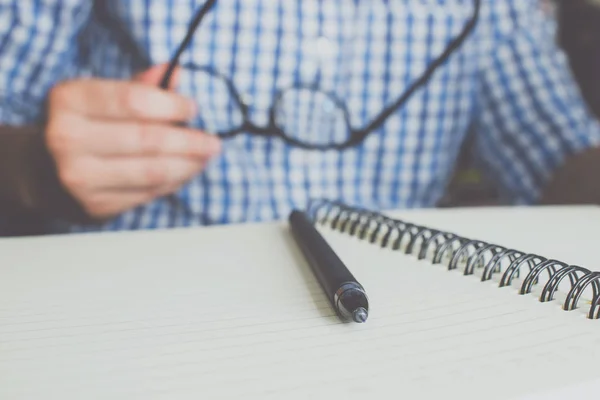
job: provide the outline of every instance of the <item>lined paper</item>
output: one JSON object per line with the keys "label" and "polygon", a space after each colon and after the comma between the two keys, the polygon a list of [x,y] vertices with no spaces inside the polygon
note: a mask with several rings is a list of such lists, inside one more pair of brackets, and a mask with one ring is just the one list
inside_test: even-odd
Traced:
{"label": "lined paper", "polygon": [[[372,310],[367,324],[343,324],[337,319],[283,223],[171,231],[83,235],[68,237],[0,241],[0,398],[5,399],[246,399],[302,399],[337,395],[352,399],[405,397],[415,399],[454,395],[463,399],[509,399],[582,382],[600,375],[595,363],[600,347],[597,321],[586,320],[582,311],[564,312],[557,303],[541,304],[532,296],[518,296],[515,287],[498,289],[497,282],[483,282],[412,257],[373,246],[342,234],[322,230],[334,248],[367,290]],[[568,213],[562,213],[564,223],[569,224]]]}

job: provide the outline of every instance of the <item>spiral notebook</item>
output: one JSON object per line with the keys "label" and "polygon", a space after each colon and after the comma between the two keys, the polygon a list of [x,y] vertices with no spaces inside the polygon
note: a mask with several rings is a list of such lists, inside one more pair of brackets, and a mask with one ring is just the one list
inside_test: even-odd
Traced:
{"label": "spiral notebook", "polygon": [[596,227],[600,225],[599,207],[495,208],[443,210],[409,210],[392,213],[379,213],[330,202],[315,202],[309,210],[319,230],[365,288],[372,306],[367,324],[340,323],[295,244],[286,222],[177,230],[89,234],[0,240],[0,399],[147,399],[329,399],[335,396],[347,399],[546,399],[596,398],[600,390],[598,296],[598,251]]}

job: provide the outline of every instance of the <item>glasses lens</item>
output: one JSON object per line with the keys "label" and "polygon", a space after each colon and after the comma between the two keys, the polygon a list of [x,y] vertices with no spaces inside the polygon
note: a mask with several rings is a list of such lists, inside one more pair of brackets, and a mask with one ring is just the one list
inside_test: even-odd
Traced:
{"label": "glasses lens", "polygon": [[275,121],[279,128],[291,139],[313,146],[336,145],[346,143],[349,138],[349,128],[343,106],[332,96],[324,92],[307,88],[295,88],[284,91],[279,98],[275,110]]}
{"label": "glasses lens", "polygon": [[196,101],[197,115],[192,124],[198,128],[214,134],[225,134],[237,129],[243,124],[243,114],[239,102],[223,77],[211,71],[198,68],[188,67],[182,71],[181,78],[182,84],[179,86],[184,90],[183,94],[195,100]]}

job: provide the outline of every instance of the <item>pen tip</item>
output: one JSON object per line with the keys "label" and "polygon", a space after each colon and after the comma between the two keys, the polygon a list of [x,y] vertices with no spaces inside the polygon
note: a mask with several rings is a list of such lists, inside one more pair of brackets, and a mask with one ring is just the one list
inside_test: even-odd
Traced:
{"label": "pen tip", "polygon": [[368,313],[366,309],[362,307],[360,307],[353,312],[353,320],[358,323],[364,323],[367,319],[368,317]]}

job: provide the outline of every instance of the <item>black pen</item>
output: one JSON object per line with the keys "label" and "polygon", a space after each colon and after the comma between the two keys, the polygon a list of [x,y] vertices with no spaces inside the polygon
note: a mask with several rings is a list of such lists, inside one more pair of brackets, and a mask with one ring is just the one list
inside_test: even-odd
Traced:
{"label": "black pen", "polygon": [[302,251],[312,270],[337,313],[344,320],[352,320],[358,323],[364,323],[368,317],[368,299],[365,291],[334,251],[318,231],[307,214],[301,211],[293,210],[288,218],[294,238]]}

